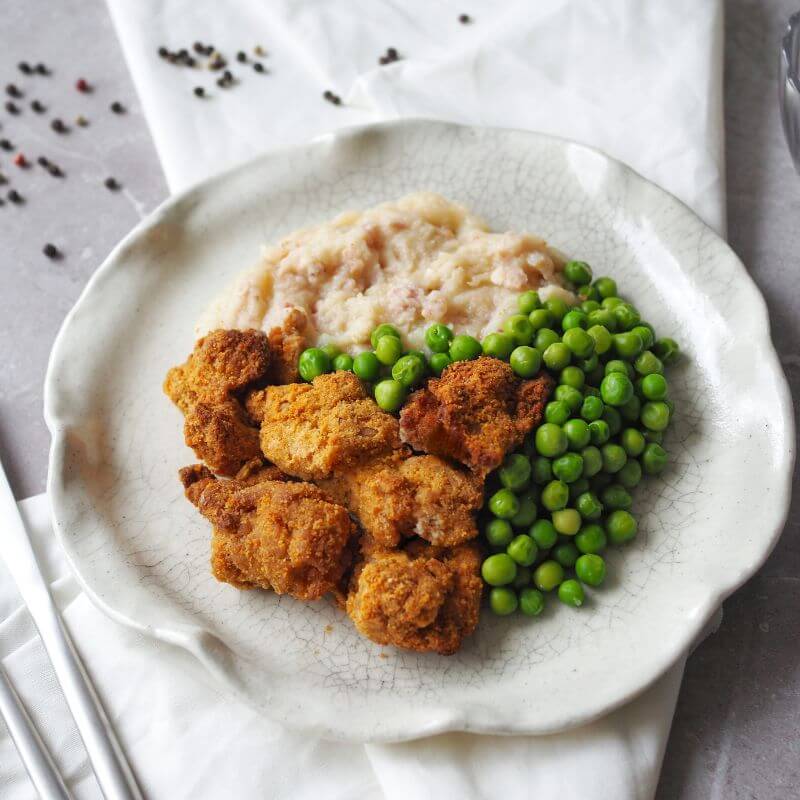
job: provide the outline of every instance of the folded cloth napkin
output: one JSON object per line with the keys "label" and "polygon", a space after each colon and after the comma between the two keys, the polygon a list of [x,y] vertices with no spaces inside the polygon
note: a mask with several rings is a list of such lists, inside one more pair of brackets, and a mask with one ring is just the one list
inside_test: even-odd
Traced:
{"label": "folded cloth napkin", "polygon": [[[621,0],[592,4],[571,0],[507,3],[493,10],[476,0],[390,3],[371,0],[239,0],[223,6],[178,0],[107,0],[171,187],[178,190],[268,147],[303,141],[333,128],[399,117],[418,116],[545,131],[597,145],[679,196],[721,233],[724,227],[721,91],[721,0],[676,0],[668,4]],[[638,699],[598,721],[571,732],[544,737],[495,737],[452,734],[400,745],[355,745],[318,741],[283,729],[217,692],[206,675],[187,654],[121,628],[95,609],[78,587],[52,537],[45,498],[37,497],[22,505],[68,624],[104,698],[146,794],[151,798],[215,797],[325,798],[552,797],[557,789],[562,800],[644,800],[653,796],[683,670],[683,660]],[[0,656],[35,717],[78,798],[100,796],[34,630],[6,574],[0,573]],[[228,90],[215,86],[216,73],[176,68],[157,56],[160,45],[175,51],[198,40],[218,46],[239,82]],[[0,795],[3,799],[34,796],[8,738],[0,725]],[[395,47],[402,59],[384,66],[377,63],[388,47]],[[257,44],[266,50],[261,74],[252,67]],[[322,100],[325,90],[342,97],[341,106]],[[232,58],[239,49],[249,54],[245,65]],[[207,99],[194,96],[196,85],[207,87]]]}

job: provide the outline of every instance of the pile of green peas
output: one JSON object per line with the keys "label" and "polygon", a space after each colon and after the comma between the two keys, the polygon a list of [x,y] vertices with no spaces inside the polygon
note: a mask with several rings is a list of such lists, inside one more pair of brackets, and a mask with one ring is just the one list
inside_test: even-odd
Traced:
{"label": "pile of green peas", "polygon": [[455,335],[448,326],[438,323],[429,326],[425,333],[425,341],[430,353],[405,349],[399,330],[391,324],[382,323],[371,332],[372,349],[361,352],[353,357],[332,344],[307,349],[299,356],[298,369],[303,380],[311,381],[317,376],[334,371],[350,370],[363,381],[371,385],[375,401],[381,409],[394,414],[401,408],[409,392],[417,388],[431,375],[440,376],[444,368],[455,361],[473,359],[485,353],[478,339],[465,334]]}
{"label": "pile of green peas", "polygon": [[674,410],[664,372],[679,356],[679,346],[670,338],[659,338],[633,305],[618,296],[616,281],[605,276],[594,280],[588,263],[570,260],[563,271],[581,301],[572,307],[558,296],[543,301],[533,290],[519,296],[519,312],[505,320],[502,333],[489,335],[482,344],[485,353],[507,360],[516,374],[527,379],[544,367],[559,383],[545,410],[545,420],[489,479],[489,496],[483,533],[491,553],[482,563],[481,575],[490,588],[489,605],[498,616],[520,612],[533,618],[544,611],[547,593],[555,593],[563,604],[579,608],[585,601],[585,587],[599,587],[605,580],[606,564],[602,554],[609,545],[621,545],[635,538],[639,525],[631,512],[633,490],[645,476],[660,474],[666,466],[668,456],[661,444]]}

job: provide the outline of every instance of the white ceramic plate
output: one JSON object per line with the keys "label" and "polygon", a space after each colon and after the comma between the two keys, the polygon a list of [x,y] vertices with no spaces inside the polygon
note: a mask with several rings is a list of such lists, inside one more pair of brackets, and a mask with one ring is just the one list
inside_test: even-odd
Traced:
{"label": "white ceramic plate", "polygon": [[[98,270],[65,323],[54,348],[46,384],[46,417],[53,437],[49,485],[57,533],[84,588],[98,605],[120,622],[188,649],[229,687],[276,720],[330,737],[379,741],[400,740],[448,730],[509,733],[558,731],[590,720],[630,699],[660,676],[685,651],[722,600],[754,572],[770,552],[786,518],[794,439],[788,388],[771,344],[764,301],[730,248],[677,200],[600,152],[542,135],[410,121],[341,132],[302,147],[266,155],[170,200],[132,231]],[[209,575],[209,526],[182,496],[176,469],[195,460],[182,441],[182,419],[160,390],[167,367],[183,360],[193,345],[193,324],[208,301],[237,273],[257,261],[260,246],[300,226],[324,220],[346,208],[364,207],[420,189],[436,190],[483,215],[494,228],[531,231],[615,278],[659,331],[679,339],[687,357],[670,375],[678,413],[668,441],[673,467],[637,493],[640,533],[633,545],[609,554],[610,580],[580,611],[552,602],[539,620],[485,618],[460,653],[448,658],[383,649],[360,637],[342,613],[326,602],[309,605],[263,592],[239,592]]]}

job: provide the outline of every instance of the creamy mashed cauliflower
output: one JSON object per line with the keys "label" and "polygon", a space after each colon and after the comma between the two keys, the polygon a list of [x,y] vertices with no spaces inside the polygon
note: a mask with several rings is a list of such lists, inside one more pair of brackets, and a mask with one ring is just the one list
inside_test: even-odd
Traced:
{"label": "creamy mashed cauliflower", "polygon": [[444,322],[456,331],[481,337],[499,328],[503,319],[516,311],[517,296],[526,289],[539,289],[543,297],[558,293],[573,302],[574,296],[562,287],[563,258],[538,237],[527,234],[490,232],[485,223],[465,208],[433,193],[421,192],[359,212],[346,212],[330,221],[292,233],[275,246],[265,248],[260,264],[239,276],[205,312],[197,326],[198,336],[216,328],[257,328],[268,330],[281,324],[291,309],[299,309],[306,317],[309,344],[331,342],[352,351],[369,346],[370,333],[380,322],[391,322],[400,328],[411,348],[422,348],[425,328],[433,322]]}

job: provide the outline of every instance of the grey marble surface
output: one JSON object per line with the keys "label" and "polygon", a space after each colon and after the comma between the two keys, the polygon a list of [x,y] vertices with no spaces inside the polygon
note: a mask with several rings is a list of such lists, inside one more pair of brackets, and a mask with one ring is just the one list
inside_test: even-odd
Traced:
{"label": "grey marble surface", "polygon": [[[44,490],[49,439],[42,418],[42,381],[51,344],[60,323],[92,273],[116,242],[168,193],[164,178],[102,0],[15,0],[4,5],[0,28],[0,87],[13,80],[25,93],[19,117],[0,109],[0,137],[20,144],[31,161],[43,155],[62,166],[67,177],[54,179],[39,168],[21,170],[0,150],[0,172],[12,180],[0,188],[0,198],[13,186],[27,199],[23,206],[0,206],[0,452],[18,498]],[[765,567],[725,604],[725,617],[719,632],[704,642],[689,660],[657,794],[658,800],[693,798],[782,800],[800,793],[800,646],[800,525],[791,513],[786,531]],[[785,20],[797,7],[787,0],[726,0],[726,121],[729,239],[767,299],[773,322],[773,337],[795,394],[800,386],[800,295],[794,291],[800,246],[800,177],[794,174],[782,136],[775,98],[777,48]],[[24,77],[15,66],[21,60],[49,63],[53,71],[49,77]],[[64,251],[64,259],[50,262],[41,252],[47,241]],[[68,134],[58,136],[48,125],[58,115],[72,128]],[[91,81],[95,91],[85,96],[73,88],[79,76]],[[129,112],[117,116],[108,110],[113,100],[122,102]],[[111,193],[102,183],[113,175],[123,187]],[[29,107],[38,98],[49,110],[38,116]],[[81,129],[72,123],[79,113],[88,118],[90,125]]]}

